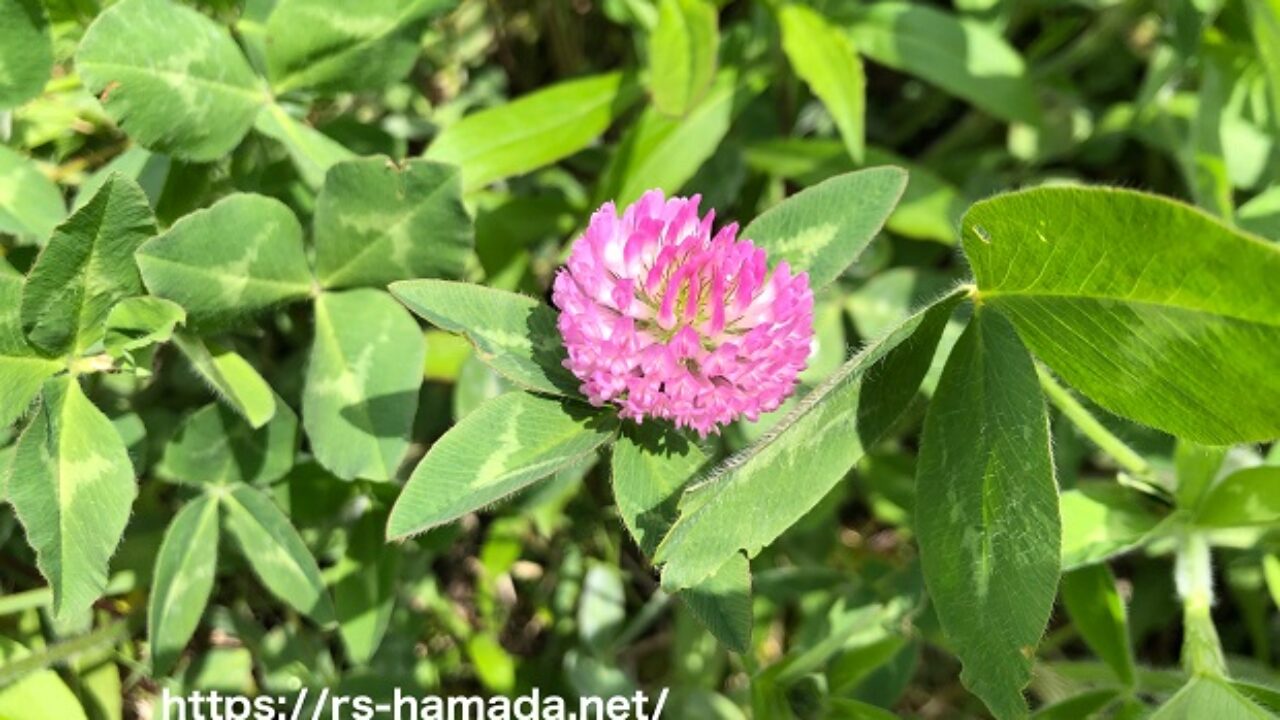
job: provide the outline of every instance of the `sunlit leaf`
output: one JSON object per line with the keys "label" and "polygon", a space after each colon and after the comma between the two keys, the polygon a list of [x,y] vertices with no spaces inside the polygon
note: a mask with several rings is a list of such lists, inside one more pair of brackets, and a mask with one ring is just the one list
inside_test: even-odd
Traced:
{"label": "sunlit leaf", "polygon": [[422,333],[410,314],[384,292],[368,289],[323,294],[315,302],[315,335],[307,368],[302,403],[303,422],[316,459],[337,476],[346,479],[392,480],[409,446],[409,436],[416,411],[426,349]]}
{"label": "sunlit leaf", "polygon": [[387,538],[401,539],[449,522],[498,501],[563,468],[582,460],[613,436],[617,423],[611,416],[586,405],[513,391],[492,399],[465,417],[431,447],[403,488],[388,520]]}
{"label": "sunlit leaf", "polygon": [[1280,437],[1280,416],[1273,401],[1280,393],[1280,297],[1273,289],[1280,272],[1280,248],[1241,233],[1192,208],[1158,197],[1125,190],[1051,187],[1003,195],[974,205],[965,217],[964,248],[977,279],[980,302],[997,309],[1014,323],[1027,346],[1063,379],[1112,412],[1198,442],[1215,445]]}

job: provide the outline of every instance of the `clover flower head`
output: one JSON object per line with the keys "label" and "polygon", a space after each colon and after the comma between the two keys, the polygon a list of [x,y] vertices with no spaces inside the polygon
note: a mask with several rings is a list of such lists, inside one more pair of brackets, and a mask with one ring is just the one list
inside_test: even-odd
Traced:
{"label": "clover flower head", "polygon": [[581,390],[594,405],[617,404],[622,417],[633,419],[664,418],[705,436],[740,417],[755,421],[762,414],[776,409],[792,392],[810,354],[813,335],[813,295],[806,273],[793,274],[786,261],[769,270],[765,251],[737,235],[737,224],[728,224],[713,234],[714,210],[699,217],[700,196],[664,198],[663,192],[652,189],[619,216],[612,202],[597,210],[554,281],[553,302],[560,310],[558,326],[569,354],[564,364],[581,382]]}

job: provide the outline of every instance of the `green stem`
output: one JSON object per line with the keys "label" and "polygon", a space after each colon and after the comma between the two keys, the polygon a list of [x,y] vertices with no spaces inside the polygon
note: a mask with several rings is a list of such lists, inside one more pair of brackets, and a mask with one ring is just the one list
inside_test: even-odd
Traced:
{"label": "green stem", "polygon": [[40,652],[27,655],[0,668],[0,688],[5,687],[27,675],[68,661],[81,654],[102,647],[112,646],[129,637],[128,619],[119,619],[88,634],[51,646]]}
{"label": "green stem", "polygon": [[1220,641],[1211,616],[1214,597],[1210,548],[1204,534],[1188,532],[1181,537],[1175,563],[1175,576],[1178,592],[1183,602],[1184,622],[1183,665],[1191,675],[1226,678],[1226,665]]}
{"label": "green stem", "polygon": [[[0,597],[0,617],[18,613],[31,609],[44,608],[52,605],[52,591],[48,586]],[[132,591],[136,584],[136,578],[132,572],[123,572],[113,576],[104,592],[104,596],[114,596],[128,593]]]}
{"label": "green stem", "polygon": [[1132,474],[1145,479],[1152,477],[1151,465],[1138,453],[1113,434],[1078,401],[1071,392],[1060,384],[1041,366],[1036,367],[1041,386],[1052,404],[1069,419],[1100,449],[1112,457],[1120,467]]}

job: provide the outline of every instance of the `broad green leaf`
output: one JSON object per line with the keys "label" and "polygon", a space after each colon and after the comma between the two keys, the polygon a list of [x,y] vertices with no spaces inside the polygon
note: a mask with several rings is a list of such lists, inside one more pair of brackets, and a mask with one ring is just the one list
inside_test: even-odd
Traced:
{"label": "broad green leaf", "polygon": [[612,437],[618,425],[611,415],[585,405],[513,391],[489,401],[462,419],[430,448],[405,485],[392,510],[387,527],[387,538],[399,540],[451,521],[496,502],[561,469],[583,460]]}
{"label": "broad green leaf", "polygon": [[311,294],[313,282],[304,251],[301,226],[292,211],[278,200],[255,194],[232,194],[209,207],[186,216],[138,250],[136,263],[151,294],[171,300],[186,308],[193,327],[223,327],[277,305],[304,298]]}
{"label": "broad green leaf", "polygon": [[40,0],[0,0],[0,111],[13,108],[40,94],[50,77],[54,64],[53,46],[49,28],[49,18]]}
{"label": "broad green leaf", "polygon": [[742,231],[741,235],[767,250],[771,264],[787,260],[793,272],[809,272],[811,286],[816,290],[836,279],[855,260],[881,229],[906,188],[907,174],[897,167],[882,167],[856,171],[832,178],[804,190],[760,215]]}
{"label": "broad green leaf", "polygon": [[167,530],[157,556],[148,605],[148,636],[153,675],[164,676],[172,668],[198,626],[213,588],[219,539],[218,502],[213,496],[202,495],[189,503],[174,517]]}
{"label": "broad green leaf", "polygon": [[[962,215],[968,205],[958,189],[926,167],[912,163],[892,153],[877,147],[867,147],[865,153],[867,166],[896,165],[908,171],[908,183],[900,201],[884,225],[890,231],[913,239],[930,240],[951,244],[956,243]],[[751,145],[746,151],[746,158],[749,165],[762,171],[806,185],[811,185],[857,168],[843,144],[834,140],[782,138]]]}
{"label": "broad green leaf", "polygon": [[[652,556],[662,538],[677,518],[680,493],[709,460],[707,454],[686,436],[664,425],[652,422],[640,425],[626,423],[612,449],[612,483],[618,510],[627,528],[645,555]],[[679,592],[679,596],[698,620],[722,643],[737,652],[744,653],[749,649],[751,628],[751,582],[749,564],[745,556],[736,553],[715,573],[701,583]]]}
{"label": "broad green leaf", "polygon": [[285,476],[293,466],[298,444],[297,419],[292,410],[281,400],[277,399],[273,416],[264,426],[256,430],[242,417],[224,403],[211,403],[191,414],[167,443],[158,473],[179,483],[200,484],[224,484],[247,483],[261,485],[269,484]]}
{"label": "broad green leaf", "polygon": [[1125,605],[1117,590],[1114,577],[1106,564],[1096,564],[1068,572],[1061,577],[1061,593],[1063,602],[1074,626],[1094,653],[1111,667],[1122,684],[1132,686],[1136,678],[1133,654],[1130,643],[1127,617]]}
{"label": "broad green leaf", "polygon": [[964,295],[956,291],[914,315],[882,339],[862,351],[804,399],[767,436],[710,474],[708,478],[686,492],[680,503],[680,516],[656,551],[655,561],[663,564],[662,584],[667,588],[680,589],[699,584],[741,551],[752,557],[815,506],[881,436],[885,434],[913,398],[931,362],[934,349],[949,316]]}
{"label": "broad green leaf", "polygon": [[426,150],[425,158],[455,165],[462,170],[464,189],[472,190],[510,176],[522,174],[556,162],[585,148],[605,131],[615,119],[639,98],[639,90],[633,79],[617,72],[558,83],[499,106],[479,111],[446,128]]}
{"label": "broad green leaf", "polygon": [[27,541],[36,552],[38,567],[53,589],[53,622],[63,631],[79,630],[89,626],[91,607],[107,586],[109,561],[126,526],[137,489],[131,462],[123,442],[111,423],[86,397],[75,379],[66,375],[49,380],[44,386],[38,410],[17,443],[8,490],[10,502],[26,530]]}
{"label": "broad green leaf", "polygon": [[862,63],[849,36],[829,23],[822,15],[802,5],[788,4],[778,10],[783,48],[794,70],[824,104],[838,128],[850,157],[857,162],[862,162],[865,154],[866,79]]}
{"label": "broad green leaf", "polygon": [[462,200],[460,172],[452,166],[415,159],[400,165],[386,158],[373,157],[341,163],[330,169],[318,199],[315,216],[316,272],[321,284],[328,289],[356,286],[386,287],[390,282],[429,277],[458,277],[464,274],[474,243],[474,232]]}
{"label": "broad green leaf", "polygon": [[23,284],[23,277],[0,261],[0,432],[23,415],[39,392],[45,380],[65,367],[61,361],[41,357],[30,346],[22,330],[19,309]]}
{"label": "broad green leaf", "polygon": [[174,336],[175,344],[187,359],[193,369],[214,391],[218,397],[256,428],[263,427],[276,413],[276,400],[272,389],[255,369],[239,354],[231,350],[208,344],[196,336],[179,333]]}
{"label": "broad green leaf", "polygon": [[22,293],[21,308],[22,325],[32,345],[49,354],[80,353],[102,340],[107,316],[113,306],[123,298],[142,293],[142,285],[132,258],[135,252],[156,231],[155,221],[145,196],[135,183],[116,175],[105,184],[95,197],[58,227],[30,271]]}
{"label": "broad green leaf", "polygon": [[1194,522],[1202,527],[1234,527],[1258,525],[1268,525],[1280,522],[1280,466],[1260,466],[1236,471],[1224,478],[1207,491],[1195,513]]}
{"label": "broad green leaf", "polygon": [[505,377],[530,390],[552,394],[577,396],[579,383],[562,364],[566,354],[556,324],[557,310],[526,296],[472,284],[437,280],[417,280],[394,283],[390,288],[391,293],[413,311],[439,328],[456,333],[464,333],[475,346],[478,357]]}
{"label": "broad green leaf", "polygon": [[[36,238],[38,242],[44,243],[55,228],[66,217],[66,206],[58,186],[36,168],[33,162],[19,153],[0,144],[0,233],[5,233]],[[7,2],[16,0],[0,0],[0,6]]]}
{"label": "broad green leaf", "polygon": [[667,117],[653,108],[646,108],[624,136],[601,182],[601,199],[612,199],[621,207],[637,200],[647,189],[658,188],[669,194],[679,191],[713,154],[728,131],[733,120],[749,100],[763,89],[764,81],[762,75],[726,69],[718,73],[711,86],[700,102],[679,119]]}
{"label": "broad green leaf", "polygon": [[1159,197],[1118,189],[1049,187],[1003,195],[975,204],[965,216],[963,246],[977,279],[980,302],[998,310],[1014,323],[1027,346],[1062,378],[1107,410],[1206,445],[1280,437],[1280,416],[1273,401],[1280,391],[1280,296],[1273,288],[1280,273],[1280,248],[1241,233],[1192,208]]}
{"label": "broad green leaf", "polygon": [[257,131],[280,142],[284,146],[303,180],[311,187],[318,188],[324,183],[327,171],[335,164],[356,157],[353,153],[341,144],[300,120],[296,119],[278,104],[273,103],[257,116],[255,127]]}
{"label": "broad green leaf", "polygon": [[386,547],[384,536],[386,513],[382,512],[366,512],[350,528],[345,552],[338,564],[332,590],[339,631],[349,659],[357,665],[366,665],[379,647],[387,630],[393,610],[402,554],[395,549]]}
{"label": "broad green leaf", "polygon": [[[15,682],[0,689],[0,716],[6,720],[47,720],[53,716],[62,720],[87,720],[87,716],[76,696],[64,682],[56,670],[46,668],[24,676]],[[9,638],[0,636],[0,665],[7,665],[21,660],[30,655],[29,651],[19,643]]]}
{"label": "broad green leaf", "polygon": [[117,357],[156,344],[166,342],[171,338],[177,326],[185,322],[186,314],[182,307],[164,299],[147,296],[135,296],[123,300],[114,306],[108,314],[105,324],[104,347],[107,353]]}
{"label": "broad green leaf", "polygon": [[978,311],[949,356],[925,420],[916,478],[916,527],[926,585],[944,631],[963,664],[961,679],[1000,718],[1024,717],[1028,711],[1021,690],[1029,683],[1034,652],[1051,614],[1059,576],[1061,532],[1047,415],[1033,361],[1011,324],[996,312]]}
{"label": "broad green leaf", "polygon": [[1095,483],[1082,483],[1074,489],[1061,493],[1060,508],[1062,527],[1062,567],[1064,571],[1101,562],[1134,549],[1150,536],[1161,522],[1161,518],[1148,500],[1137,492],[1108,481]]}
{"label": "broad green leaf", "polygon": [[1150,716],[1150,720],[1204,720],[1208,718],[1215,720],[1273,720],[1275,716],[1248,698],[1222,678],[1198,677],[1193,678],[1180,690],[1154,713]]}
{"label": "broad green leaf", "polygon": [[264,586],[278,598],[322,626],[334,621],[334,608],[322,581],[319,568],[303,540],[285,515],[262,490],[242,484],[216,494],[223,511],[224,528],[235,541],[242,554]]}
{"label": "broad green leaf", "polygon": [[719,41],[717,7],[707,0],[658,0],[658,21],[649,38],[649,85],[654,104],[660,111],[670,116],[681,117],[699,101],[708,88],[715,71]]}
{"label": "broad green leaf", "polygon": [[1036,125],[1041,117],[1035,90],[1023,59],[1014,48],[988,26],[975,20],[965,19],[931,7],[905,2],[879,2],[861,6],[853,12],[851,33],[858,51],[874,61],[919,77],[999,118]]}
{"label": "broad green leaf", "polygon": [[304,88],[330,92],[379,89],[406,77],[420,53],[419,39],[428,20],[457,4],[455,0],[369,0],[356,4],[341,0],[278,0],[266,23],[266,58],[269,75],[276,90],[281,93]]}
{"label": "broad green leaf", "polygon": [[316,460],[342,479],[392,480],[409,446],[409,437],[417,408],[426,348],[421,330],[410,314],[384,292],[368,289],[323,294],[315,301],[315,335],[307,368],[302,400],[304,425]]}
{"label": "broad green leaf", "polygon": [[169,0],[123,0],[100,14],[86,32],[76,54],[76,66],[87,87],[101,98],[107,111],[133,139],[150,150],[193,161],[212,161],[229,153],[247,133],[268,96],[226,29],[193,9]]}

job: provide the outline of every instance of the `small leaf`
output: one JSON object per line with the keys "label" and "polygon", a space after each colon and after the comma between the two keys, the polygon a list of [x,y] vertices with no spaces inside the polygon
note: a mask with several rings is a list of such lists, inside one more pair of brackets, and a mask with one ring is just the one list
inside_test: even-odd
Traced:
{"label": "small leaf", "polygon": [[434,280],[415,280],[394,283],[390,288],[392,294],[414,312],[438,327],[451,332],[464,333],[475,346],[479,358],[506,378],[530,390],[559,395],[578,396],[579,381],[561,364],[567,356],[559,335],[556,310],[527,296],[472,284]]}
{"label": "small leaf", "polygon": [[411,160],[401,166],[386,158],[373,157],[341,163],[330,169],[317,202],[315,218],[316,270],[321,283],[327,289],[357,286],[384,287],[394,281],[431,277],[462,277],[474,244],[474,230],[462,201],[461,180],[457,168],[429,161]]}
{"label": "small leaf", "polygon": [[1117,590],[1114,578],[1106,564],[1096,564],[1065,573],[1061,580],[1062,599],[1073,624],[1091,650],[1111,667],[1117,678],[1126,686],[1133,686],[1136,677],[1133,653],[1131,646],[1125,605]]}
{"label": "small leaf", "polygon": [[211,496],[200,496],[185,506],[174,518],[167,530],[157,556],[148,605],[148,635],[153,675],[160,676],[168,674],[197,628],[213,588],[219,539],[218,502]]}
{"label": "small leaf", "polygon": [[[56,226],[66,217],[66,206],[58,186],[47,177],[26,157],[5,146],[0,145],[0,233],[31,237],[43,245]],[[0,0],[1,5],[15,0]]]}
{"label": "small leaf", "polygon": [[1125,190],[1070,187],[1047,187],[1003,195],[975,204],[965,216],[963,247],[976,275],[980,300],[1010,318],[1029,348],[1067,382],[1111,412],[1197,442],[1216,445],[1280,437],[1280,414],[1274,410],[1280,391],[1280,294],[1272,290],[1280,273],[1280,248],[1242,233],[1197,210],[1163,198]]}
{"label": "small leaf", "polygon": [[1064,571],[1101,562],[1134,549],[1146,540],[1161,523],[1161,518],[1140,493],[1110,482],[1080,483],[1075,489],[1061,493],[1060,508],[1062,524],[1062,567]]}
{"label": "small leaf", "polygon": [[135,183],[120,176],[115,176],[107,182],[93,199],[59,226],[31,269],[22,293],[21,314],[23,327],[32,345],[49,354],[80,353],[102,340],[107,316],[112,307],[123,298],[142,293],[142,285],[133,261],[134,252],[156,232],[155,220],[143,192]]}
{"label": "small leaf", "polygon": [[163,457],[157,473],[178,483],[191,484],[224,484],[247,483],[261,485],[269,484],[285,476],[293,466],[298,444],[297,418],[287,404],[277,398],[275,413],[266,425],[256,430],[231,408],[222,403],[211,403],[190,415],[165,446]]}
{"label": "small leaf", "polygon": [[273,103],[257,116],[255,127],[257,131],[280,142],[289,154],[302,179],[311,187],[320,187],[324,182],[326,173],[333,165],[354,158],[354,154],[340,143],[292,116],[278,104]]}
{"label": "small leaf", "polygon": [[364,289],[319,295],[315,303],[315,334],[305,379],[302,402],[304,425],[316,460],[342,479],[392,480],[408,448],[410,434],[417,409],[426,349],[421,329],[408,312],[382,291]]}
{"label": "small leaf", "polygon": [[816,290],[836,279],[858,256],[879,232],[901,197],[907,183],[907,174],[897,167],[880,167],[847,173],[808,188],[766,211],[749,224],[741,235],[767,250],[771,264],[787,261],[793,272],[809,272],[811,286]]}
{"label": "small leaf", "polygon": [[42,357],[29,345],[22,331],[19,309],[24,278],[0,260],[0,429],[7,428],[25,413],[39,392],[45,380],[65,367],[63,362]]}
{"label": "small leaf", "polygon": [[498,501],[559,470],[584,459],[612,437],[617,425],[610,415],[580,404],[513,391],[486,402],[455,425],[429,449],[404,487],[391,512],[387,528],[387,538],[400,539],[448,522]]}
{"label": "small leaf", "polygon": [[1181,439],[1176,444],[1174,453],[1175,473],[1177,482],[1175,492],[1177,503],[1180,508],[1192,509],[1196,507],[1217,476],[1230,448],[1226,446],[1208,446]]}
{"label": "small leaf", "polygon": [[[893,165],[904,168],[910,177],[901,199],[885,224],[891,232],[910,238],[953,244],[958,240],[961,219],[968,203],[957,188],[925,166],[914,163],[881,148],[867,147],[865,153],[867,166]],[[767,173],[795,181],[804,186],[815,184],[841,173],[857,169],[844,145],[836,140],[781,138],[753,144],[746,149],[747,165]]]}
{"label": "small leaf", "polygon": [[427,21],[456,4],[456,0],[367,0],[356,5],[342,0],[278,0],[266,23],[266,55],[269,74],[278,93],[306,88],[329,92],[365,90],[377,90],[402,79],[409,73],[420,52],[419,40]]}
{"label": "small leaf", "polygon": [[311,293],[313,283],[304,251],[301,226],[292,211],[278,200],[254,194],[233,194],[202,210],[189,214],[137,251],[137,264],[151,294],[174,301],[185,308],[194,327],[223,327],[277,305],[305,298]]}
{"label": "small leaf", "polygon": [[177,325],[185,323],[186,313],[181,306],[160,298],[145,296],[138,296],[124,299],[113,307],[107,317],[105,326],[104,347],[108,354],[119,357],[130,352],[168,341],[172,337]]}
{"label": "small leaf", "polygon": [[706,0],[659,0],[657,24],[649,38],[650,87],[654,104],[661,112],[674,117],[681,117],[705,95],[714,73],[719,42],[717,8]]}
{"label": "small leaf", "polygon": [[168,0],[122,0],[100,14],[86,32],[76,54],[76,67],[90,91],[100,96],[109,115],[122,125],[131,137],[150,150],[193,161],[213,161],[231,152],[247,132],[268,97],[227,30],[193,9]]}
{"label": "small leaf", "polygon": [[852,36],[859,52],[877,62],[921,78],[1000,118],[1036,125],[1041,117],[1035,90],[1023,59],[1014,48],[987,26],[976,20],[964,19],[931,7],[905,2],[878,2],[860,6],[853,14]]}
{"label": "small leaf", "polygon": [[1194,515],[1194,521],[1198,526],[1215,528],[1267,525],[1280,522],[1280,466],[1260,466],[1236,471],[1224,478],[1207,491]]}
{"label": "small leaf", "polygon": [[49,28],[49,18],[42,3],[37,0],[0,0],[0,92],[0,111],[14,108],[39,95],[51,75],[54,61],[53,46]]}
{"label": "small leaf", "polygon": [[109,420],[90,402],[74,379],[65,375],[46,381],[38,410],[17,443],[8,490],[9,499],[26,532],[27,541],[36,552],[38,567],[53,589],[53,620],[61,632],[83,630],[91,621],[91,607],[107,586],[109,561],[126,527],[137,488],[127,449]]}
{"label": "small leaf", "polygon": [[196,336],[179,333],[174,336],[175,344],[190,363],[193,369],[214,391],[218,397],[256,428],[263,427],[276,413],[276,400],[272,389],[255,369],[243,357],[231,350],[208,344]]}
{"label": "small leaf", "polygon": [[866,80],[863,66],[848,35],[833,26],[820,14],[802,5],[788,4],[779,9],[783,49],[796,72],[823,103],[835,122],[850,156],[855,162],[862,162],[865,152],[865,128]]}
{"label": "small leaf", "polygon": [[866,348],[805,398],[767,436],[713,472],[707,479],[686,492],[680,503],[680,516],[655,553],[655,562],[664,563],[662,581],[665,588],[680,589],[699,584],[744,549],[751,558],[814,507],[865,453],[892,425],[915,396],[947,320],[964,294],[958,290],[908,319],[887,336]]}
{"label": "small leaf", "polygon": [[387,630],[394,605],[402,553],[385,546],[383,530],[386,522],[386,510],[378,512],[366,512],[352,525],[348,535],[346,550],[336,569],[337,576],[332,587],[333,596],[340,634],[349,659],[357,665],[366,665],[379,647]]}
{"label": "small leaf", "polygon": [[1030,682],[1032,657],[1052,611],[1059,576],[1061,532],[1046,410],[1032,359],[1008,321],[994,312],[979,310],[951,352],[926,416],[917,471],[916,522],[925,581],[943,629],[963,664],[961,679],[1000,718],[1024,717],[1028,711],[1021,690]]}
{"label": "small leaf", "polygon": [[523,174],[558,161],[586,147],[606,130],[616,118],[640,97],[633,79],[616,72],[562,82],[518,98],[505,104],[469,115],[444,130],[427,149],[424,158],[454,165],[461,168],[465,190],[472,190],[510,176]]}
{"label": "small leaf", "polygon": [[605,172],[600,185],[600,195],[623,206],[635,201],[647,190],[657,188],[669,194],[679,191],[714,153],[728,132],[733,120],[746,104],[764,88],[764,77],[757,73],[740,73],[735,70],[721,70],[700,102],[679,119],[667,117],[653,108],[647,108],[628,130]]}
{"label": "small leaf", "polygon": [[235,541],[240,551],[264,586],[278,598],[322,626],[334,621],[334,608],[323,583],[316,561],[284,513],[260,489],[241,484],[217,495],[223,511],[224,528]]}

